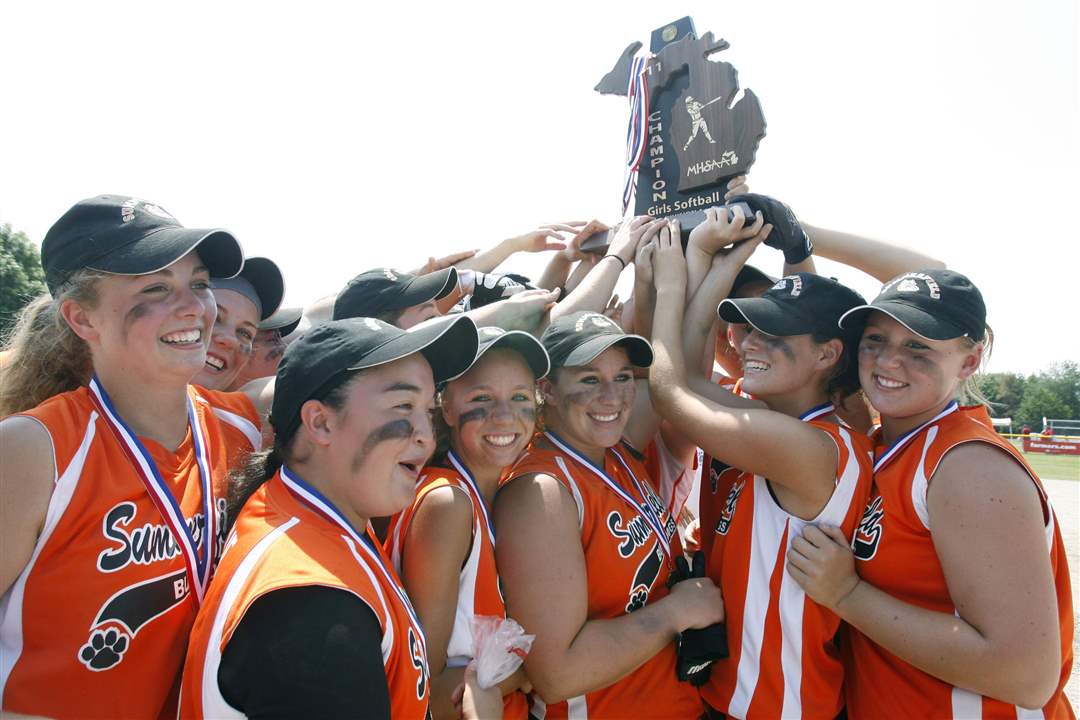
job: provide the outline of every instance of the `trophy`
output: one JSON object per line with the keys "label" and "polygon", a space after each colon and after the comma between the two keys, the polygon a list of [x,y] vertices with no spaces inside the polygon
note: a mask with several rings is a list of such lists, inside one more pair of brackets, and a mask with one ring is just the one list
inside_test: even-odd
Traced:
{"label": "trophy", "polygon": [[[640,41],[627,46],[612,70],[594,88],[602,94],[621,95],[629,99],[631,114],[627,135],[627,176],[623,194],[624,215],[633,202],[635,215],[679,219],[685,244],[690,231],[705,219],[705,208],[723,206],[727,182],[732,178],[746,173],[754,162],[757,147],[765,132],[765,121],[757,95],[747,88],[740,98],[737,71],[730,63],[712,60],[711,56],[729,47],[724,39],[715,40],[711,31],[698,39],[691,17],[685,17],[652,32],[649,52],[643,52]],[[588,237],[581,249],[603,253],[613,230]],[[754,215],[744,203],[733,202],[731,206],[739,205],[747,217]]]}

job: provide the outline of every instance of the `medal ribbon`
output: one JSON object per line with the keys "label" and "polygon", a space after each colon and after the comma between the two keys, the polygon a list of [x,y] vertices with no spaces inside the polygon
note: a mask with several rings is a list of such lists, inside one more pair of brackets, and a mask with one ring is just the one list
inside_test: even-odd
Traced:
{"label": "medal ribbon", "polygon": [[875,474],[904,448],[908,444],[913,440],[916,435],[929,426],[937,422],[958,409],[958,403],[954,400],[949,403],[941,413],[925,423],[909,431],[895,440],[882,454],[880,457],[875,460],[873,469]]}
{"label": "medal ribbon", "polygon": [[668,539],[659,516],[648,500],[650,495],[638,480],[621,455],[612,448],[611,450],[630,477],[643,502],[640,503],[628,493],[603,470],[579,453],[549,430],[544,432],[547,439],[567,455],[599,477],[604,484],[639,513],[649,525],[655,534],[660,545],[672,566],[674,566],[674,560]]}
{"label": "medal ribbon", "polygon": [[211,472],[205,430],[199,420],[190,386],[188,392],[188,419],[192,435],[202,494],[205,528],[201,552],[197,548],[192,531],[185,520],[178,502],[165,482],[152,456],[116,411],[106,391],[95,375],[89,383],[90,398],[104,421],[117,439],[124,454],[128,459],[160,513],[181,551],[196,597],[197,605],[201,605],[213,564],[211,551],[216,539],[216,521]]}
{"label": "medal ribbon", "polygon": [[469,471],[464,464],[451,449],[447,453],[447,457],[454,468],[462,477],[468,485],[474,497],[474,502],[478,502],[486,529],[493,544],[495,536],[492,522],[484,499],[474,479]]}
{"label": "medal ribbon", "polygon": [[647,75],[650,56],[645,53],[634,58],[629,75],[627,93],[630,106],[630,116],[627,133],[627,147],[626,156],[627,172],[623,196],[623,213],[625,214],[634,195],[640,164],[647,144],[648,114],[649,101]]}
{"label": "medal ribbon", "polygon": [[800,420],[806,422],[817,418],[835,411],[834,403],[828,402],[809,410],[800,416]]}
{"label": "medal ribbon", "polygon": [[383,560],[382,555],[367,531],[361,534],[350,524],[332,502],[325,498],[321,493],[283,465],[280,471],[281,480],[291,492],[302,501],[317,511],[329,521],[340,527],[363,551],[376,565],[389,586],[393,588],[399,600],[405,608],[412,624],[416,630],[423,654],[427,658],[426,641],[420,621],[407,595],[387,568]]}

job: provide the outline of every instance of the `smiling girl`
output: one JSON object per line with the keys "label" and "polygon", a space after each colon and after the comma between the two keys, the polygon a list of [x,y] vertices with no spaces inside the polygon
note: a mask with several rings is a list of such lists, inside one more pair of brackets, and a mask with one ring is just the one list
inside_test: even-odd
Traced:
{"label": "smiling girl", "polygon": [[[653,489],[642,459],[625,438],[647,439],[650,433],[635,432],[635,368],[649,367],[653,352],[644,337],[625,334],[615,322],[596,312],[574,312],[555,319],[542,336],[554,370],[542,383],[546,427],[507,476],[495,502],[496,554],[509,613],[536,637],[524,667],[535,690],[533,714],[543,717],[697,717],[703,709],[693,686],[676,678],[676,636],[688,628],[704,628],[722,619],[723,611],[718,589],[707,578],[688,579],[667,587],[681,549],[673,517]],[[641,411],[652,419],[651,407],[643,402]]]}
{"label": "smiling girl", "polygon": [[0,422],[0,461],[4,479],[0,504],[0,689],[3,711],[57,717],[151,717],[175,713],[176,687],[187,636],[219,553],[226,473],[235,454],[214,411],[233,407],[224,396],[188,384],[203,365],[216,313],[209,278],[235,276],[244,261],[238,242],[225,231],[185,229],[158,206],[132,198],[101,196],[75,204],[50,230],[42,245],[42,263],[50,293],[27,308],[15,337],[16,363],[3,374],[0,413],[10,415]]}
{"label": "smiling girl", "polygon": [[809,528],[793,543],[788,570],[815,600],[833,610],[851,626],[846,700],[851,717],[1074,718],[1063,691],[1072,663],[1073,612],[1068,569],[1060,529],[1044,487],[1018,451],[993,430],[985,406],[960,407],[956,398],[971,384],[991,341],[981,292],[963,275],[945,270],[905,273],[886,284],[874,302],[848,311],[841,324],[861,333],[858,362],[861,385],[883,420],[875,440],[874,491],[851,546],[831,527]]}
{"label": "smiling girl", "polygon": [[[391,521],[388,543],[395,564],[425,628],[432,675],[432,717],[458,717],[450,700],[473,653],[472,619],[476,616],[506,616],[495,563],[495,537],[491,522],[492,503],[501,476],[512,466],[534,435],[536,418],[536,380],[547,375],[550,363],[542,344],[527,333],[488,327],[479,329],[480,345],[476,359],[466,374],[448,383],[442,394],[441,415],[449,436],[449,448],[423,471],[413,506]],[[520,690],[529,688],[524,672],[520,670],[501,684],[505,694],[504,718],[526,718],[526,697]]]}
{"label": "smiling girl", "polygon": [[411,503],[420,473],[435,447],[431,421],[436,383],[463,372],[476,354],[476,328],[467,317],[433,321],[405,331],[368,317],[322,323],[289,347],[279,367],[270,421],[276,434],[272,450],[254,455],[239,479],[234,498],[239,511],[218,574],[193,629],[184,673],[181,718],[351,717],[412,719],[426,717],[429,704],[427,646],[420,620],[369,525],[370,517],[392,515]]}

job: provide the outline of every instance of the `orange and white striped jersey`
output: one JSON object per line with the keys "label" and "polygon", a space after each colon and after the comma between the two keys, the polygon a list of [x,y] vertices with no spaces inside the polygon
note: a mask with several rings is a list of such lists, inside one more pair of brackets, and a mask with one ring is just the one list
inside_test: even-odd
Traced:
{"label": "orange and white striped jersey", "polygon": [[706,703],[734,718],[767,719],[800,717],[833,720],[842,709],[844,674],[835,640],[841,621],[835,614],[812,601],[786,570],[786,557],[792,541],[810,524],[827,524],[840,527],[848,538],[853,536],[871,490],[872,476],[870,438],[820,418],[833,412],[829,404],[806,413],[802,419],[830,436],[838,447],[838,461],[833,494],[817,517],[805,521],[786,512],[776,501],[764,477],[741,472],[730,486],[720,509],[711,511],[717,519],[706,556],[707,574],[722,588],[730,658],[714,663],[709,681],[701,689]]}
{"label": "orange and white striped jersey", "polygon": [[[608,448],[602,469],[597,467],[550,432],[538,436],[503,480],[503,485],[523,475],[541,473],[553,477],[568,490],[577,505],[587,576],[587,616],[589,620],[617,618],[668,595],[667,581],[673,566],[669,558],[682,551],[675,522],[648,482],[644,465],[625,447]],[[644,664],[611,685],[548,707],[534,695],[532,714],[539,718],[697,718],[703,709],[695,687],[677,680],[675,647],[673,642]],[[660,524],[660,538],[653,524]]]}
{"label": "orange and white striped jersey", "polygon": [[905,602],[941,613],[957,614],[937,555],[930,527],[927,496],[935,471],[948,451],[965,442],[983,442],[999,448],[1015,459],[1028,473],[1040,497],[1046,525],[1047,549],[1055,581],[1059,613],[1062,661],[1058,688],[1049,702],[1042,709],[1030,710],[978,695],[933,677],[884,649],[853,628],[849,628],[851,672],[848,677],[847,698],[850,717],[1023,718],[1071,719],[1075,716],[1063,692],[1072,665],[1073,607],[1065,550],[1055,514],[1041,482],[1016,449],[994,431],[985,407],[960,408],[952,402],[939,416],[897,440],[889,449],[879,446],[875,469],[875,492],[865,510],[853,543],[859,575],[876,587]]}
{"label": "orange and white striped jersey", "polygon": [[[457,457],[449,461],[459,469],[430,466],[426,467],[421,474],[414,503],[391,519],[385,548],[400,576],[402,551],[414,513],[430,493],[439,488],[452,487],[468,497],[472,506],[472,541],[469,553],[460,571],[455,617],[446,653],[448,667],[464,667],[473,657],[474,640],[471,620],[477,616],[505,617],[505,605],[499,586],[494,550],[494,535],[485,504],[473,479],[467,475],[467,470]],[[504,697],[504,719],[516,718],[523,720],[528,716],[527,700],[523,693],[517,691]]]}
{"label": "orange and white striped jersey", "polygon": [[338,588],[354,594],[372,609],[382,632],[382,653],[393,719],[425,718],[429,700],[426,651],[422,631],[394,572],[369,527],[362,535],[351,528],[316,491],[283,468],[254,492],[239,513],[217,573],[193,627],[185,664],[180,700],[180,718],[241,718],[245,716],[226,702],[218,685],[218,671],[224,650],[248,609],[257,599],[276,590],[306,586]]}
{"label": "orange and white striped jersey", "polygon": [[[731,487],[741,475],[741,471],[704,452],[701,464],[701,477],[699,489],[698,512],[700,520],[699,527],[701,549],[706,552],[717,532],[717,525],[720,520],[720,515]],[[735,378],[714,374],[713,381],[735,394],[747,398],[751,397],[741,391],[742,378]]]}
{"label": "orange and white striped jersey", "polygon": [[[118,439],[107,424],[87,387],[53,397],[21,415],[37,420],[52,439],[56,475],[45,521],[29,563],[0,601],[0,692],[4,711],[59,718],[175,716],[176,690],[189,631],[198,609],[182,549]],[[226,476],[240,449],[230,444],[216,411],[246,412],[227,395],[189,386],[189,394],[209,460],[213,514],[212,562],[216,562],[223,539]],[[196,444],[190,431],[174,453],[150,439],[140,439],[173,497],[200,553],[205,550],[207,523]]]}

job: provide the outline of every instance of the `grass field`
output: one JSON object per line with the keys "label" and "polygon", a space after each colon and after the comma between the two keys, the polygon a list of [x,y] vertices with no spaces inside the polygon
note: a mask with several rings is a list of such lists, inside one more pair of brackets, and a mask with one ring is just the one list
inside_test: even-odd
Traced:
{"label": "grass field", "polygon": [[[1064,480],[1080,481],[1080,456],[1072,455],[1052,455],[1040,453],[1024,453],[1025,458],[1035,472],[1042,478],[1052,478]],[[1017,449],[1021,449],[1020,440],[1011,440]]]}

